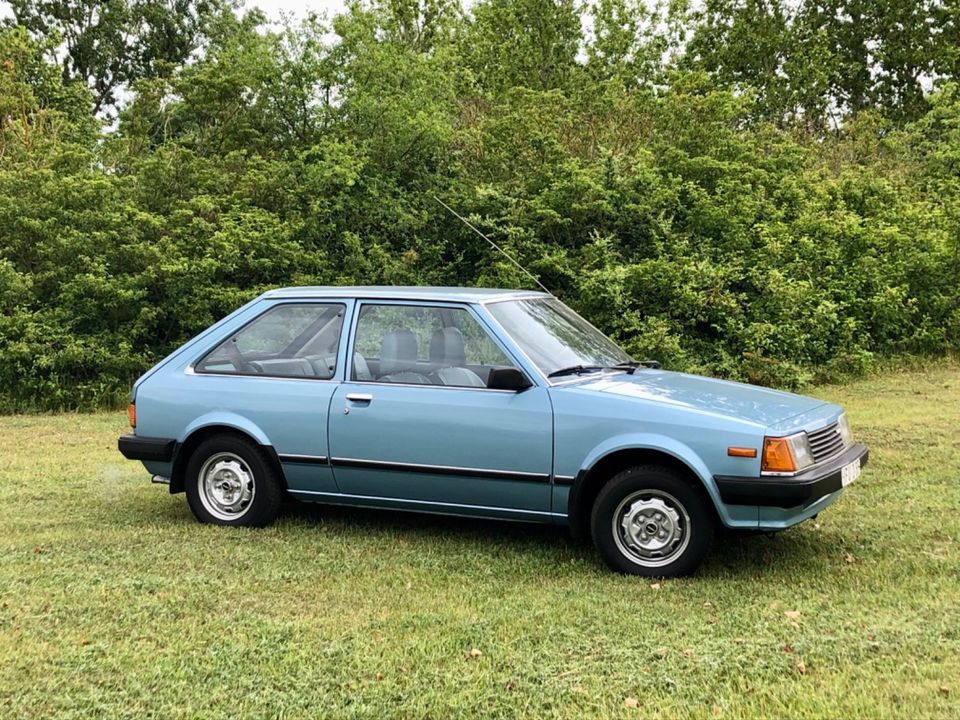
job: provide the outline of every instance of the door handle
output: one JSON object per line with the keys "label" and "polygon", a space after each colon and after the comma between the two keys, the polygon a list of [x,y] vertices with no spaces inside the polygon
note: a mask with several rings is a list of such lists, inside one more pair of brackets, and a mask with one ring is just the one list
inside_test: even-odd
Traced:
{"label": "door handle", "polygon": [[367,405],[371,402],[373,398],[372,394],[364,393],[347,393],[345,397],[347,402],[344,407],[343,414],[348,416],[350,412],[350,403],[359,403]]}

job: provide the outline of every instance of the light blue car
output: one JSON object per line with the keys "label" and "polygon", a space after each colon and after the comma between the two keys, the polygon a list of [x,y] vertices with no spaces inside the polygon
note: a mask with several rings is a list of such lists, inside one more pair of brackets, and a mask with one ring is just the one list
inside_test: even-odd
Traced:
{"label": "light blue car", "polygon": [[813,398],[659,369],[655,363],[638,363],[580,316],[549,294],[527,291],[459,288],[303,287],[269,291],[201,333],[139,378],[133,388],[130,418],[135,434],[119,438],[122,455],[139,461],[173,493],[183,492],[200,522],[261,527],[274,520],[284,499],[563,524],[579,536],[591,536],[603,559],[617,572],[664,577],[689,573],[703,561],[717,527],[777,532],[812,517],[834,502],[867,462],[867,447],[854,441],[842,408]]}

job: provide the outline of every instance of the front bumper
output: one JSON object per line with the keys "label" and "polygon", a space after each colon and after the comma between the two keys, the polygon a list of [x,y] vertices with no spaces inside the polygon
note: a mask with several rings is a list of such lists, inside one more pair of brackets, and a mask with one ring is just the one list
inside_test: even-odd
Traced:
{"label": "front bumper", "polygon": [[864,443],[855,443],[837,457],[823,464],[792,476],[784,477],[763,476],[757,477],[727,476],[717,475],[714,479],[722,501],[728,504],[790,508],[802,506],[842,489],[842,468],[858,459],[862,467],[867,464],[869,453]]}
{"label": "front bumper", "polygon": [[118,449],[125,458],[133,460],[163,462],[169,462],[172,458],[176,441],[173,439],[142,437],[134,435],[123,435],[118,440]]}

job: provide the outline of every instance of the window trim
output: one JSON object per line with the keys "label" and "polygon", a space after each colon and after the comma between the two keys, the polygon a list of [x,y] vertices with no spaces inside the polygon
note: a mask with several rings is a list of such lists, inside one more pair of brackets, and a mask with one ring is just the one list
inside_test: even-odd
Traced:
{"label": "window trim", "polygon": [[[383,382],[376,380],[356,380],[348,379],[344,382],[357,385],[369,385],[383,387],[397,387],[427,389],[492,392],[498,393],[517,394],[517,391],[497,388],[493,388],[477,386],[464,386],[431,384],[421,384],[390,382]],[[523,368],[516,368],[520,371],[523,372]]]}
{"label": "window trim", "polygon": [[[346,320],[348,309],[348,304],[346,300],[322,298],[315,301],[300,299],[289,301],[273,303],[256,315],[218,339],[215,343],[189,364],[184,373],[190,375],[201,376],[254,378],[274,380],[288,380],[314,382],[339,382],[337,375],[340,368],[340,350],[343,345],[344,331],[347,325]],[[304,376],[271,374],[263,373],[212,371],[198,369],[205,359],[223,345],[227,340],[243,331],[272,311],[285,306],[307,307],[320,306],[340,306],[343,319],[340,330],[337,353],[337,364],[331,377],[327,378]]]}
{"label": "window trim", "polygon": [[350,328],[344,377],[344,382],[353,384],[428,389],[462,390],[516,394],[516,391],[485,387],[382,382],[378,380],[359,380],[353,379],[355,347],[359,322],[365,306],[424,307],[442,309],[459,309],[465,311],[504,354],[514,367],[532,382],[532,387],[538,387],[539,383],[531,379],[529,372],[523,363],[519,362],[513,350],[502,341],[471,303],[438,301],[423,301],[403,299],[377,298],[356,298]]}

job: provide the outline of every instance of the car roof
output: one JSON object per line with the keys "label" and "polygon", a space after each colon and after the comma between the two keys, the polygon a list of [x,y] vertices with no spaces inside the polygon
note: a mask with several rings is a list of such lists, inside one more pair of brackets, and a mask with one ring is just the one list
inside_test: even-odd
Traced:
{"label": "car roof", "polygon": [[388,286],[304,286],[281,288],[268,291],[261,296],[268,299],[285,298],[328,298],[391,299],[463,302],[468,303],[477,303],[533,297],[551,297],[547,293],[518,289],[505,289],[454,287]]}

